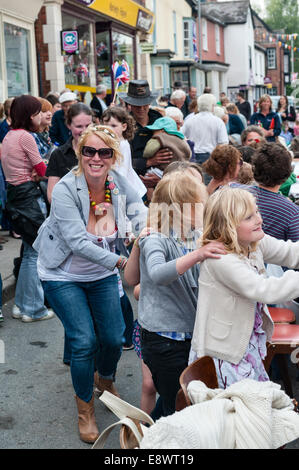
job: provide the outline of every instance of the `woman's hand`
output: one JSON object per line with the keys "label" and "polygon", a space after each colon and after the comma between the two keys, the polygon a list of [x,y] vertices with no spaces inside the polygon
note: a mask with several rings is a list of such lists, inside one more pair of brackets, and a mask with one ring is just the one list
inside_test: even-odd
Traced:
{"label": "woman's hand", "polygon": [[139,247],[139,241],[143,238],[151,234],[150,233],[154,230],[150,227],[144,227],[136,239],[135,238],[134,245],[138,247]]}
{"label": "woman's hand", "polygon": [[226,254],[226,251],[224,246],[222,242],[213,241],[209,243],[196,250],[197,252],[198,258],[198,262],[201,262],[208,258],[212,258],[219,259],[221,256]]}

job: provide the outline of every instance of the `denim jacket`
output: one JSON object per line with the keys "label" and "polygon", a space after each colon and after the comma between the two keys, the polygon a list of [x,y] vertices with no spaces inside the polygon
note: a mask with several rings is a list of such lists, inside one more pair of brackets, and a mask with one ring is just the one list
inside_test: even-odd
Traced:
{"label": "denim jacket", "polygon": [[[41,227],[33,247],[39,253],[39,262],[47,268],[55,268],[61,265],[71,253],[78,255],[103,266],[112,271],[119,259],[118,255],[95,245],[92,241],[88,240],[86,234],[86,227],[88,222],[90,206],[89,192],[84,174],[77,176],[71,170],[55,185],[52,195],[51,211],[49,216]],[[112,170],[108,173],[113,179],[115,187],[111,192],[112,200],[118,232],[118,243],[122,244],[121,238],[125,238],[127,222],[126,217],[131,221],[134,233],[139,233],[146,223],[147,209],[135,189],[127,183],[126,178]]]}

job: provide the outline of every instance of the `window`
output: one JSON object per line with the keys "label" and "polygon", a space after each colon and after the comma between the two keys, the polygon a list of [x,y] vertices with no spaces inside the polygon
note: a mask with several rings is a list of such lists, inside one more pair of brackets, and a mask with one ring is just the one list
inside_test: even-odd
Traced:
{"label": "window", "polygon": [[6,60],[7,80],[8,97],[18,96],[22,94],[29,94],[32,92],[31,85],[30,66],[29,37],[29,30],[23,28],[9,23],[4,23],[4,36]]}
{"label": "window", "polygon": [[183,50],[184,58],[188,58],[191,57],[195,59],[196,60],[198,55],[197,48],[196,29],[196,25],[194,21],[190,18],[185,18],[183,21]]}
{"label": "window", "polygon": [[221,51],[220,53],[220,30],[219,25],[215,24],[215,34],[216,50],[216,54],[219,55],[220,55]]}
{"label": "window", "polygon": [[277,87],[272,87],[272,88],[267,90],[267,94],[271,96],[277,96]]}
{"label": "window", "polygon": [[202,44],[203,50],[208,51],[208,43],[207,26],[207,20],[204,18],[203,18],[201,23],[202,29]]}
{"label": "window", "polygon": [[65,76],[66,84],[72,85],[91,86],[95,80],[94,73],[95,68],[94,65],[92,25],[85,20],[74,17],[65,13],[62,13],[62,24],[63,30],[74,30],[78,31],[79,43],[79,48],[78,53],[72,54],[66,54],[62,57],[64,58]]}
{"label": "window", "polygon": [[184,43],[183,44],[184,58],[186,58],[190,57],[190,42],[192,34],[191,33],[190,23],[188,20],[184,20],[183,25],[183,39]]}
{"label": "window", "polygon": [[[112,33],[112,39],[113,53],[112,62],[118,61],[120,63],[124,60],[126,61],[129,67],[130,71],[130,76],[131,80],[135,75],[134,68],[134,62],[133,41],[133,37],[114,31]],[[126,91],[127,85],[125,84],[118,87],[119,91]]]}
{"label": "window", "polygon": [[154,86],[156,91],[162,91],[163,89],[163,70],[162,65],[155,65],[154,68]]}
{"label": "window", "polygon": [[252,70],[252,49],[250,45],[249,48],[249,70]]}
{"label": "window", "polygon": [[276,49],[274,48],[269,48],[271,49],[267,49],[267,68],[270,69],[276,69]]}
{"label": "window", "polygon": [[176,13],[177,12],[173,11],[173,33],[174,47],[174,51],[176,55],[178,51],[177,50],[177,37],[176,20]]}
{"label": "window", "polygon": [[284,73],[287,74],[288,74],[290,70],[289,69],[289,56],[288,54],[284,54]]}

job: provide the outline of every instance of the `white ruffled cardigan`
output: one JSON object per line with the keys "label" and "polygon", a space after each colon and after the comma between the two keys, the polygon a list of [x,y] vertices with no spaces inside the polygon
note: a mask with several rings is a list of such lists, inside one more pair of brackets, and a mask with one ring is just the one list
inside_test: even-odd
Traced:
{"label": "white ruffled cardigan", "polygon": [[293,411],[294,407],[292,400],[281,389],[279,385],[272,382],[260,382],[246,379],[232,385],[225,390],[219,389],[208,389],[202,381],[192,381],[188,387],[188,393],[193,405],[171,415],[160,419],[149,428],[143,428],[144,436],[140,445],[140,449],[273,449],[278,448],[299,437],[299,414]]}

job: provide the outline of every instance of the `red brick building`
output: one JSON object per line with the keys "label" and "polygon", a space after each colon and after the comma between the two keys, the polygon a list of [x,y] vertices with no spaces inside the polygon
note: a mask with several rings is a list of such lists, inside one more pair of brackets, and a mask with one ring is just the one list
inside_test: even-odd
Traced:
{"label": "red brick building", "polygon": [[211,88],[213,93],[218,97],[221,92],[227,92],[227,80],[226,76],[229,65],[225,61],[224,33],[225,23],[218,17],[210,13],[210,11],[205,9],[204,4],[203,3],[201,10],[201,55],[202,59],[201,70],[203,70],[205,74],[205,84]]}

